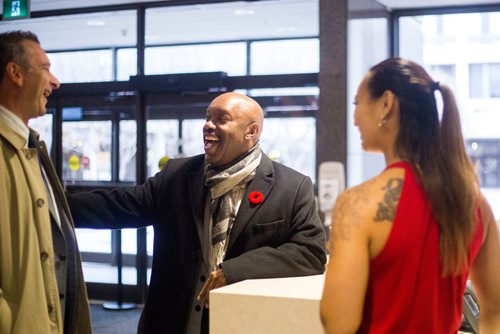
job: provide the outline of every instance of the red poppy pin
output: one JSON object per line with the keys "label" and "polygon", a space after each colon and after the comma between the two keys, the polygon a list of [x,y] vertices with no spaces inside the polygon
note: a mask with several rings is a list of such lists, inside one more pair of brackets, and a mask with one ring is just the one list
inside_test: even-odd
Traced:
{"label": "red poppy pin", "polygon": [[264,197],[262,193],[258,191],[252,191],[249,195],[248,197],[249,201],[252,205],[257,205],[263,202]]}

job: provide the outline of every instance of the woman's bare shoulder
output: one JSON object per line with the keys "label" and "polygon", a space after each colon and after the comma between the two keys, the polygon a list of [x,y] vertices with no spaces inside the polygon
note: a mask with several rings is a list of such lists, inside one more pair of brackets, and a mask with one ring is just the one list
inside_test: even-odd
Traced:
{"label": "woman's bare shoulder", "polygon": [[384,171],[375,177],[348,189],[342,193],[337,202],[338,209],[342,215],[350,213],[351,219],[356,218],[373,221],[382,220],[392,220],[397,206],[402,189],[404,178],[404,170],[397,168]]}

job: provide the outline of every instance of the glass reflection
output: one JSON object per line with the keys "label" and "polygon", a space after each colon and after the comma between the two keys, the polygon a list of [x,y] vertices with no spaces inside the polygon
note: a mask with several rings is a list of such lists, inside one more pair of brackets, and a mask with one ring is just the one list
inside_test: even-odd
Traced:
{"label": "glass reflection", "polygon": [[49,155],[52,149],[52,140],[53,118],[53,113],[48,113],[43,116],[32,119],[29,122],[29,126],[40,134],[40,140],[43,140],[45,142]]}
{"label": "glass reflection", "polygon": [[260,142],[262,150],[272,159],[296,170],[310,177],[315,183],[316,143],[316,121],[314,117],[291,117],[289,118],[266,118],[264,122],[264,127]]}
{"label": "glass reflection", "polygon": [[123,121],[123,119],[120,123],[120,127],[119,142],[120,146],[119,151],[119,181],[136,181],[136,160],[137,138],[137,130],[136,121],[132,120]]}
{"label": "glass reflection", "polygon": [[62,145],[63,149],[63,180],[68,181],[111,181],[111,121],[80,121],[78,122],[64,122],[62,127],[63,131]]}
{"label": "glass reflection", "polygon": [[205,123],[205,119],[193,119],[189,120],[184,120],[182,123],[182,128],[183,138],[182,142],[183,154],[186,156],[192,156],[204,153],[203,142],[203,127]]}
{"label": "glass reflection", "polygon": [[361,142],[358,129],[354,125],[354,106],[352,102],[357,91],[358,85],[369,68],[379,62],[388,57],[387,19],[383,18],[374,18],[370,19],[354,19],[349,21],[348,30],[348,88],[347,143],[348,147],[347,162],[348,166],[347,181],[347,186],[350,187],[360,183],[376,175],[382,171],[385,166],[385,162],[382,154],[368,153],[362,150]]}
{"label": "glass reflection", "polygon": [[147,175],[152,176],[160,170],[160,163],[165,161],[167,159],[177,157],[179,150],[178,145],[179,141],[178,124],[178,120],[147,120],[147,143],[148,147],[147,158]]}

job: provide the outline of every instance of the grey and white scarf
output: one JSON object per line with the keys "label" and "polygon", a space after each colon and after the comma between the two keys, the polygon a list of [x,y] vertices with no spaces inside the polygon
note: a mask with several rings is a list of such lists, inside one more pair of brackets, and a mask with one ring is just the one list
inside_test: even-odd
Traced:
{"label": "grey and white scarf", "polygon": [[[205,168],[206,185],[209,189],[211,196],[210,211],[211,209],[211,242],[212,246],[209,266],[214,270],[224,259],[231,229],[235,218],[247,183],[253,179],[256,169],[260,163],[262,153],[259,144],[256,144],[245,157],[234,164],[223,170],[219,170],[215,169],[208,164]],[[232,196],[237,192],[239,196]]]}

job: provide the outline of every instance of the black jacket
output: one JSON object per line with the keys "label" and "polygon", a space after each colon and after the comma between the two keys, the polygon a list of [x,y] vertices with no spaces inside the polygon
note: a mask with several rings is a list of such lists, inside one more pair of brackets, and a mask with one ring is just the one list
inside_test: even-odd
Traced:
{"label": "black jacket", "polygon": [[[199,305],[196,298],[205,275],[202,246],[205,202],[208,191],[204,184],[204,155],[194,157],[169,160],[161,171],[142,185],[132,188],[121,188],[110,191],[100,190],[84,193],[70,194],[68,198],[76,226],[96,228],[120,228],[153,225],[155,234],[152,273],[148,296],[141,320],[143,327],[139,330],[146,333],[185,333],[189,321],[196,321],[189,327],[200,328],[201,317],[190,317],[193,308]],[[248,279],[313,275],[323,273],[326,260],[325,237],[314,200],[312,183],[308,177],[270,160],[264,153],[254,178],[248,185],[231,232],[225,260],[222,266],[228,284]],[[247,195],[253,191],[261,192],[264,198],[260,204],[251,204]]]}

